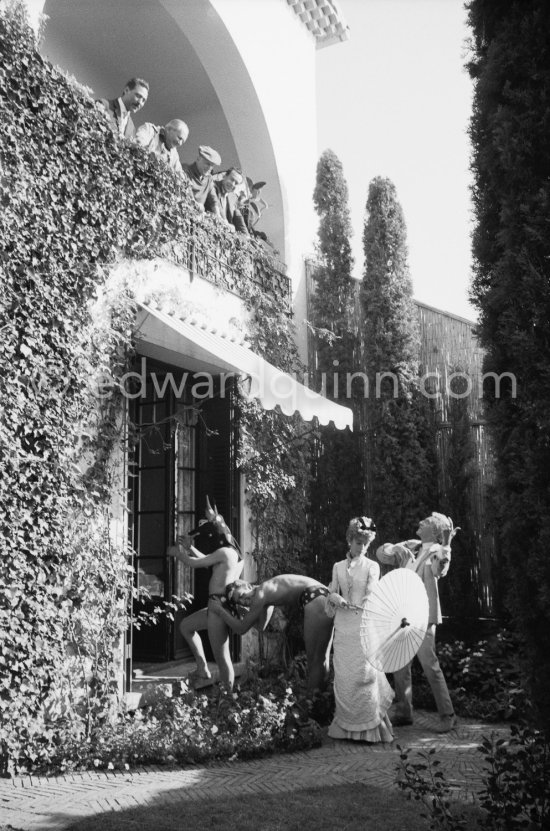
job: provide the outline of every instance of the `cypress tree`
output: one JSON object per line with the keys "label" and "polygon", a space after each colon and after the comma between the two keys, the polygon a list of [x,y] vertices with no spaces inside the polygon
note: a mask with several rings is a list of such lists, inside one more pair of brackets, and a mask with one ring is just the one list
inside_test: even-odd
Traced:
{"label": "cypress tree", "polygon": [[521,654],[531,697],[538,709],[538,723],[550,732],[550,294],[550,9],[546,0],[473,0],[469,7],[469,22],[473,32],[473,54],[469,69],[476,86],[470,132],[473,145],[474,201],[476,224],[473,243],[474,267],[472,298],[480,313],[479,337],[488,354],[485,369],[503,377],[499,387],[486,381],[485,390],[496,449],[496,522],[499,538],[499,553],[508,588],[506,602],[514,629],[525,639]]}
{"label": "cypress tree", "polygon": [[[453,618],[454,634],[459,629],[461,636],[473,639],[479,638],[479,616],[484,611],[478,550],[479,544],[471,519],[473,512],[472,497],[476,480],[479,476],[476,445],[472,432],[468,398],[450,396],[448,406],[448,428],[442,432],[442,440],[446,445],[446,460],[442,493],[440,497],[440,510],[454,519],[461,529],[453,542],[453,553],[452,566],[445,580],[440,581],[439,589],[442,605],[447,615]],[[464,394],[467,386],[465,378],[455,379],[453,389],[456,394]],[[459,365],[452,370],[457,373],[464,372]]]}
{"label": "cypress tree", "polygon": [[405,221],[394,184],[387,178],[377,177],[369,185],[364,231],[365,271],[360,296],[363,324],[363,363],[369,384],[364,406],[366,477],[368,507],[377,524],[379,541],[396,541],[412,537],[419,520],[436,508],[437,478],[435,472],[435,449],[433,423],[428,399],[422,396],[418,380],[419,326],[412,294],[412,283],[409,271]]}
{"label": "cypress tree", "polygon": [[348,189],[341,162],[333,151],[328,149],[320,157],[317,167],[316,185],[313,196],[315,208],[320,218],[318,236],[318,262],[314,272],[315,290],[311,299],[311,321],[317,330],[316,341],[316,380],[320,384],[322,373],[326,373],[326,393],[335,400],[345,395],[345,389],[335,390],[333,380],[335,368],[341,373],[352,370],[356,337],[353,327],[355,292],[355,282],[352,277],[353,261],[350,242],[352,231],[349,208]]}
{"label": "cypress tree", "polygon": [[[352,233],[348,200],[348,190],[341,163],[332,150],[326,150],[319,159],[314,197],[315,208],[320,218],[318,237],[318,260],[314,273],[314,291],[310,306],[310,318],[315,334],[315,350],[313,372],[317,388],[322,388],[328,397],[348,407],[352,407],[352,400],[346,397],[346,374],[354,369],[357,337],[354,319],[356,283],[352,276],[353,261],[350,239]],[[324,581],[329,579],[334,561],[345,553],[345,533],[349,519],[363,511],[363,478],[358,434],[340,431],[330,425],[319,429],[315,448],[312,493],[312,539],[317,573]],[[335,372],[339,385],[334,384]]]}

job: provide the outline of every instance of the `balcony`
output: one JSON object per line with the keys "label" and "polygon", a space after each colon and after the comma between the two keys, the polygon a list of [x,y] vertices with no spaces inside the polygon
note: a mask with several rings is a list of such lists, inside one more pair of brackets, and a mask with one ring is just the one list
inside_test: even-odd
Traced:
{"label": "balcony", "polygon": [[[201,215],[197,219],[190,217],[186,220],[186,243],[168,244],[164,249],[169,259],[188,270],[192,277],[199,277],[224,290],[243,298],[241,278],[243,264],[247,274],[256,288],[262,293],[271,293],[291,314],[291,282],[286,273],[286,266],[261,244],[253,239],[242,238],[235,240],[233,235],[225,232],[220,243],[220,229],[213,227],[215,221]],[[236,260],[240,264],[238,268],[235,264]]]}
{"label": "balcony", "polygon": [[[169,212],[164,204],[156,214],[144,218],[150,229],[145,248],[163,258],[184,268],[189,272],[191,279],[198,277],[244,300],[256,292],[272,295],[274,300],[290,315],[292,311],[292,290],[285,263],[280,260],[272,246],[260,238],[230,231],[225,224],[197,206],[186,181],[173,174],[163,163],[145,150],[123,139],[118,139],[133,158],[134,168],[145,174],[146,178],[159,189],[164,188],[170,195]],[[130,257],[147,254],[142,243],[138,249],[130,238],[124,252]]]}

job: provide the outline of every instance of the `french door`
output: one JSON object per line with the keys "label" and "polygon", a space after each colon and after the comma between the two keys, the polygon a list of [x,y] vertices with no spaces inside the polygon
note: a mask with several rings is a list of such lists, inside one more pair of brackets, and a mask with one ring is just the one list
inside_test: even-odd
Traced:
{"label": "french door", "polygon": [[[130,458],[129,473],[130,542],[135,554],[135,577],[138,587],[146,590],[147,597],[135,604],[131,635],[133,660],[141,662],[163,662],[186,658],[190,653],[179,631],[179,624],[183,616],[207,605],[210,569],[192,569],[166,555],[167,547],[174,543],[178,534],[187,534],[203,516],[207,495],[224,516],[235,537],[239,539],[239,476],[236,466],[237,413],[233,390],[227,388],[221,393],[218,379],[214,379],[211,396],[197,398],[194,375],[147,360],[146,384],[132,402],[130,417],[135,429],[134,448]],[[142,614],[149,615],[176,596],[182,597],[187,593],[193,594],[193,602],[182,612],[177,612],[173,621],[163,614],[157,615],[157,622],[150,626],[139,621]],[[239,642],[233,638],[233,656],[238,657]],[[205,632],[203,640],[208,658],[212,657]]]}

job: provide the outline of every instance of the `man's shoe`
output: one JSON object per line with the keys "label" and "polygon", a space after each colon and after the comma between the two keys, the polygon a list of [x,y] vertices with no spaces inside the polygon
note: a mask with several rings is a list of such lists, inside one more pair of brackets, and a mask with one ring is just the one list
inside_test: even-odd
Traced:
{"label": "man's shoe", "polygon": [[397,715],[393,717],[390,716],[390,721],[391,719],[392,726],[409,726],[413,724],[413,719],[410,717],[408,717]]}
{"label": "man's shoe", "polygon": [[440,717],[439,724],[434,728],[436,733],[445,733],[450,731],[454,729],[457,725],[457,717],[453,714],[454,715]]}

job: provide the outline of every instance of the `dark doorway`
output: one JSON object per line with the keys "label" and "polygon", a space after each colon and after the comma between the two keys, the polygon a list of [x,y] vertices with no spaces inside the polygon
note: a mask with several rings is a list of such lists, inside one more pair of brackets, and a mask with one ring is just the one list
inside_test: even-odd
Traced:
{"label": "dark doorway", "polygon": [[[130,543],[135,553],[135,578],[139,587],[147,589],[150,597],[135,604],[132,631],[132,654],[134,662],[164,662],[184,659],[191,654],[179,631],[181,617],[207,606],[210,569],[192,569],[166,555],[167,547],[174,543],[178,534],[187,534],[203,516],[207,495],[226,519],[235,537],[239,540],[239,475],[236,468],[236,444],[237,416],[233,391],[228,387],[220,389],[219,379],[213,379],[212,396],[198,398],[195,394],[199,388],[204,395],[204,382],[195,387],[193,375],[182,370],[140,359],[141,394],[131,401],[130,418],[135,428],[135,439],[130,461]],[[174,595],[182,597],[187,593],[194,595],[192,603],[172,621],[161,613],[153,625],[139,624],[139,613],[151,614],[164,601],[171,601]],[[232,647],[234,658],[239,656],[240,639],[235,638]],[[203,636],[207,659],[212,660],[208,639]]]}

